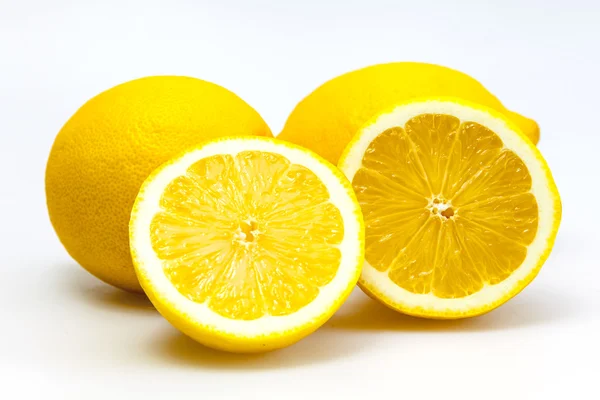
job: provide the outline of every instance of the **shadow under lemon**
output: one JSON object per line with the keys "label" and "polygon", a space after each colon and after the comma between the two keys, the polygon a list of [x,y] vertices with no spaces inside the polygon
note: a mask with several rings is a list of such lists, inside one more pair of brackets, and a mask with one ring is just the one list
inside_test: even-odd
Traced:
{"label": "shadow under lemon", "polygon": [[[287,348],[260,354],[233,354],[211,349],[196,342],[178,331],[164,320],[165,328],[148,334],[154,336],[148,340],[147,352],[159,361],[190,368],[232,369],[253,370],[284,368],[295,368],[307,365],[323,363],[355,355],[376,344],[358,332],[398,332],[401,339],[401,332],[479,332],[523,328],[562,321],[572,316],[572,304],[560,292],[541,287],[530,287],[526,291],[490,313],[477,317],[458,320],[431,320],[412,317],[396,312],[369,298],[356,288],[348,300],[326,324],[310,336]],[[116,311],[159,315],[145,295],[129,293],[112,287],[98,280],[76,265],[61,268],[60,278],[67,288],[91,305]]]}
{"label": "shadow under lemon", "polygon": [[145,294],[134,293],[125,291],[112,286],[101,281],[86,271],[78,265],[74,263],[56,267],[59,275],[55,277],[60,280],[65,291],[72,293],[90,305],[102,308],[125,312],[153,313],[158,314],[154,307]]}
{"label": "shadow under lemon", "polygon": [[569,318],[572,314],[573,307],[569,299],[560,292],[540,287],[529,287],[525,292],[520,294],[495,310],[483,315],[464,319],[448,320],[437,320],[414,317],[397,312],[368,297],[357,288],[350,298],[338,312],[327,322],[327,327],[334,329],[357,331],[417,331],[430,332],[434,331],[447,332],[451,331],[468,332],[518,329],[536,325],[550,324]]}
{"label": "shadow under lemon", "polygon": [[325,326],[293,345],[286,348],[263,353],[247,354],[237,354],[224,352],[206,347],[178,332],[173,330],[156,337],[147,351],[162,362],[168,362],[179,367],[236,370],[265,370],[287,368],[296,368],[332,362],[359,354],[369,346],[369,342],[359,335],[341,334],[330,329]]}

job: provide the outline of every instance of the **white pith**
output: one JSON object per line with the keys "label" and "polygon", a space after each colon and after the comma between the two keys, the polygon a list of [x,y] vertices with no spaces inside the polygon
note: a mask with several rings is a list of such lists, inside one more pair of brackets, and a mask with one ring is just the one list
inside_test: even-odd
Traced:
{"label": "white pith", "polygon": [[551,190],[552,184],[549,180],[543,164],[536,155],[536,151],[530,146],[502,119],[494,116],[488,112],[450,101],[436,100],[426,100],[399,106],[388,113],[381,115],[370,124],[362,128],[357,134],[352,145],[347,148],[339,162],[339,166],[351,182],[361,166],[364,153],[372,141],[380,134],[389,128],[402,127],[412,118],[421,114],[432,113],[453,115],[463,122],[468,121],[479,123],[496,133],[504,143],[504,147],[511,150],[522,159],[529,171],[532,181],[531,193],[535,196],[538,204],[538,230],[535,238],[529,246],[527,255],[521,266],[506,279],[495,285],[486,285],[479,291],[466,297],[450,299],[437,297],[432,294],[416,294],[402,288],[389,279],[387,271],[379,272],[365,260],[361,277],[361,282],[377,290],[383,297],[405,309],[422,309],[433,314],[443,314],[449,311],[456,313],[464,313],[498,301],[512,294],[538,265],[538,261],[547,250],[547,244],[552,236],[557,206]]}
{"label": "white pith", "polygon": [[[130,229],[132,250],[136,263],[137,273],[146,277],[156,298],[178,314],[183,315],[193,323],[223,334],[245,337],[265,336],[280,333],[300,327],[328,312],[338,302],[340,295],[348,291],[356,282],[362,254],[360,210],[348,183],[344,186],[340,179],[345,180],[342,175],[336,176],[325,162],[306,150],[267,139],[245,137],[218,140],[190,152],[165,166],[144,184],[134,207]],[[203,158],[219,154],[229,154],[234,156],[242,151],[261,151],[277,153],[287,158],[291,163],[305,166],[316,174],[328,189],[330,196],[330,202],[338,208],[344,223],[344,238],[339,246],[341,253],[341,262],[336,275],[330,283],[320,288],[320,293],[313,301],[296,312],[286,316],[266,316],[250,321],[229,319],[210,310],[206,304],[200,304],[190,300],[178,291],[164,273],[162,263],[153,250],[150,235],[150,224],[155,214],[161,210],[159,202],[165,188],[175,178],[185,174],[188,168],[194,163]]]}

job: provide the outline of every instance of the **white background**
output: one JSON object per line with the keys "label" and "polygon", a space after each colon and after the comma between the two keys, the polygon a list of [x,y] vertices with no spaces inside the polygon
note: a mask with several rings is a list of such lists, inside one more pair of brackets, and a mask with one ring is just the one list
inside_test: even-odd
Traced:
{"label": "white background", "polygon": [[[600,234],[599,150],[600,146],[600,3],[594,0],[412,1],[176,1],[130,1],[0,0],[0,399],[46,398],[192,398],[196,399],[360,397],[406,399],[451,399],[600,398],[598,379],[600,371]],[[508,304],[481,318],[452,322],[417,320],[386,310],[356,290],[348,303],[318,332],[289,349],[255,356],[224,354],[204,348],[183,336],[158,315],[145,299],[116,290],[94,279],[68,257],[53,232],[46,213],[43,182],[45,163],[55,135],[74,111],[90,97],[116,84],[145,75],[166,74],[189,75],[216,82],[237,93],[259,111],[277,133],[295,104],[319,84],[341,73],[374,63],[403,60],[427,61],[451,66],[478,78],[510,108],[536,119],[542,127],[541,149],[553,172],[563,199],[563,220],[554,251],[536,281]]]}

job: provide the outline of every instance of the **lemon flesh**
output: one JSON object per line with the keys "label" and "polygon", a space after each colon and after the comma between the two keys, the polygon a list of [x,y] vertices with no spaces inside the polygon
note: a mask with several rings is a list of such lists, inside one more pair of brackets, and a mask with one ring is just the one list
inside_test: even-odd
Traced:
{"label": "lemon flesh", "polygon": [[193,301],[207,304],[211,310],[227,318],[252,320],[268,315],[281,316],[295,312],[316,298],[320,287],[329,283],[335,275],[341,260],[339,247],[344,235],[342,218],[338,208],[329,201],[329,193],[323,183],[312,171],[277,154],[257,151],[247,151],[233,155],[217,155],[201,159],[188,168],[186,175],[176,179],[167,186],[161,198],[161,211],[152,219],[151,230],[153,248],[164,263],[165,273],[180,292]]}
{"label": "lemon flesh", "polygon": [[351,180],[363,212],[366,229],[366,265],[360,282],[367,292],[393,308],[416,315],[443,318],[452,318],[480,314],[497,306],[521,290],[535,275],[551,249],[560,218],[560,200],[547,166],[533,145],[525,139],[500,115],[491,110],[457,100],[439,101],[432,100],[405,104],[384,113],[365,126],[345,151],[339,165]]}
{"label": "lemon flesh", "polygon": [[402,127],[390,128],[377,137],[370,145],[362,161],[362,166],[352,181],[366,221],[366,260],[379,271],[387,270],[391,280],[408,291],[423,294],[430,293],[444,298],[464,297],[481,290],[484,284],[494,284],[503,280],[521,265],[537,230],[538,214],[536,198],[530,193],[531,178],[525,165],[512,151],[503,148],[502,141],[492,131],[474,122],[462,122],[454,116],[442,114],[421,114],[411,119]]}

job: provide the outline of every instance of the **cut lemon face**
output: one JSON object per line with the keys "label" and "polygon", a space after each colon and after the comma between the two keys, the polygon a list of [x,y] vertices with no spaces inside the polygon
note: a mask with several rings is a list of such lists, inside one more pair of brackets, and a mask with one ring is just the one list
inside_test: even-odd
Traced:
{"label": "cut lemon face", "polygon": [[360,130],[343,153],[339,166],[351,181],[362,209],[366,228],[365,264],[359,283],[366,293],[392,308],[412,315],[435,318],[458,318],[482,314],[504,303],[524,288],[536,275],[551,251],[561,217],[560,198],[548,167],[538,150],[510,121],[495,111],[454,99],[437,99],[407,103],[381,114]]}
{"label": "cut lemon face", "polygon": [[337,310],[357,282],[363,262],[364,230],[360,208],[350,184],[339,170],[312,152],[274,139],[239,137],[209,142],[160,167],[143,184],[133,208],[130,224],[131,249],[136,272],[143,288],[160,313],[180,330],[205,345],[231,351],[264,351],[289,345],[317,329]]}

